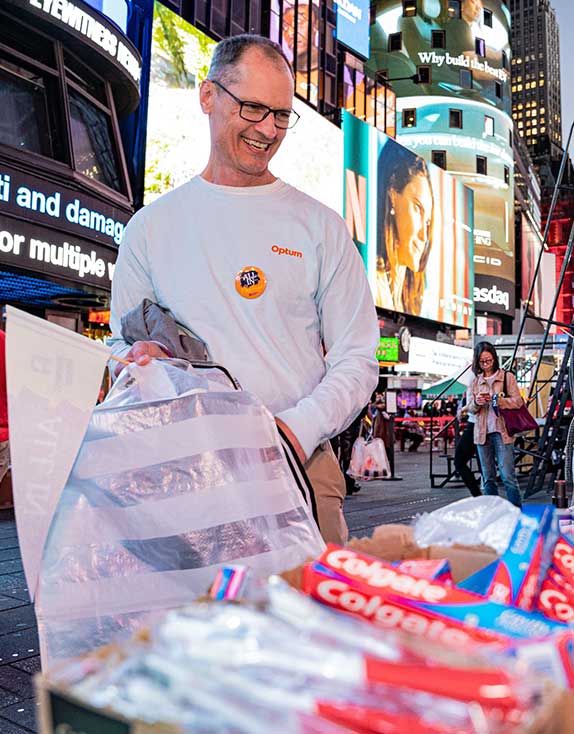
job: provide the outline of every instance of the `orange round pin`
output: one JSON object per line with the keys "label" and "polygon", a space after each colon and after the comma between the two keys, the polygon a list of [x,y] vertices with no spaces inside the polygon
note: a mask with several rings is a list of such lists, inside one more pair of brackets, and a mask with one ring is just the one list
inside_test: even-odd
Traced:
{"label": "orange round pin", "polygon": [[260,297],[267,287],[267,280],[263,271],[259,268],[255,266],[247,266],[239,271],[235,277],[235,287],[238,293],[243,297],[247,299],[254,299]]}

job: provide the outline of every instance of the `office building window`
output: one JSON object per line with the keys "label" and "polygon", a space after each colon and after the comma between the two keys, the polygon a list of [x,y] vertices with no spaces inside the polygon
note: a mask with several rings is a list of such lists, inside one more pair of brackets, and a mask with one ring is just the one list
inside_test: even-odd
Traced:
{"label": "office building window", "polygon": [[431,84],[431,67],[426,65],[422,66],[422,65],[417,67],[418,80],[417,78],[418,84]]}
{"label": "office building window", "polygon": [[444,30],[434,30],[431,34],[431,47],[434,49],[446,49],[446,34]]}
{"label": "office building window", "polygon": [[492,28],[493,26],[493,15],[491,10],[484,8],[483,11],[483,21],[485,26]]}
{"label": "office building window", "polygon": [[504,69],[508,69],[508,58],[507,54],[503,49],[502,52],[502,66]]}
{"label": "office building window", "polygon": [[504,168],[504,181],[506,185],[510,185],[510,171],[509,167],[505,165]]}
{"label": "office building window", "polygon": [[475,38],[475,52],[478,56],[485,57],[486,55],[486,47],[485,40],[480,38]]}
{"label": "office building window", "polygon": [[461,109],[449,109],[449,127],[454,128],[463,129],[463,114]]}
{"label": "office building window", "polygon": [[485,135],[490,136],[494,136],[494,118],[487,115],[485,115],[484,122],[484,131]]}
{"label": "office building window", "polygon": [[446,158],[447,154],[445,150],[432,150],[431,155],[431,162],[441,168],[446,170],[447,166],[447,162]]}
{"label": "office building window", "polygon": [[461,0],[448,0],[448,17],[452,19],[461,19]]}
{"label": "office building window", "polygon": [[483,175],[487,175],[487,159],[485,156],[481,156],[477,155],[476,158],[476,173]]}
{"label": "office building window", "polygon": [[10,65],[9,71],[0,67],[0,98],[3,102],[2,118],[0,122],[0,142],[20,150],[26,150],[49,157],[53,156],[52,138],[50,134],[47,89],[50,78],[21,65]]}
{"label": "office building window", "polygon": [[399,33],[394,33],[389,35],[388,40],[388,48],[389,52],[398,51],[402,51],[402,35],[399,31]]}
{"label": "office building window", "polygon": [[502,83],[496,80],[495,85],[495,94],[498,99],[502,99]]}
{"label": "office building window", "polygon": [[406,109],[402,111],[402,128],[411,128],[416,126],[416,111],[416,108]]}
{"label": "office building window", "polygon": [[473,89],[473,80],[472,71],[465,69],[460,69],[460,86],[465,89]]}
{"label": "office building window", "polygon": [[411,17],[416,16],[417,12],[417,0],[403,0],[403,17]]}

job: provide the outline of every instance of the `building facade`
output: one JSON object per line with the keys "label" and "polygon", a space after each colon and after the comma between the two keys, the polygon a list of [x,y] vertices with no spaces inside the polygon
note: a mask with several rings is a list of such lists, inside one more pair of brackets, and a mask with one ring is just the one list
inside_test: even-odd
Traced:
{"label": "building facade", "polygon": [[120,131],[120,121],[138,108],[141,58],[133,44],[106,16],[80,0],[50,3],[39,0],[5,0],[0,8],[0,97],[3,103],[0,124],[0,304],[11,303],[79,331],[90,330],[90,309],[105,310],[108,306],[115,259],[124,228],[133,212],[132,188]]}
{"label": "building facade", "polygon": [[555,12],[549,0],[508,0],[512,19],[512,112],[519,133],[524,140],[535,163],[539,165],[541,158],[548,157],[554,161],[561,157],[562,132],[560,69],[560,46],[559,29]]}
{"label": "building facade", "polygon": [[396,0],[379,0],[376,4],[371,36],[370,69],[385,74],[397,94],[397,140],[428,160],[452,173],[474,191],[474,229],[475,307],[478,324],[487,324],[492,333],[510,333],[515,315],[515,273],[513,128],[511,115],[510,54],[510,13],[502,0],[442,0],[436,2]]}

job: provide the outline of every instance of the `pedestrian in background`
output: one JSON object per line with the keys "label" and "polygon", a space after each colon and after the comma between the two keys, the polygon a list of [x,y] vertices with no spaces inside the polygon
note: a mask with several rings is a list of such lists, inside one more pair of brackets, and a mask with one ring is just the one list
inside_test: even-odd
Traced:
{"label": "pedestrian in background", "polygon": [[462,401],[458,413],[460,421],[465,413],[467,418],[465,429],[460,436],[455,450],[454,461],[454,467],[462,480],[469,490],[472,496],[482,496],[482,491],[474,473],[470,467],[471,462],[476,453],[476,446],[474,440],[474,433],[476,418],[475,414],[468,413],[466,406],[462,406]]}
{"label": "pedestrian in background", "polygon": [[[506,373],[506,384],[507,394],[503,394],[505,372],[500,366],[496,350],[489,342],[484,341],[476,344],[472,367],[475,377],[467,393],[467,401],[468,413],[476,415],[474,438],[480,461],[484,492],[488,495],[498,495],[497,480],[497,468],[500,475],[509,501],[521,508],[522,502],[514,465],[513,438],[508,434],[504,421],[498,412],[498,408],[519,409],[523,402],[515,376],[510,372]],[[497,405],[493,405],[493,398],[496,394]]]}

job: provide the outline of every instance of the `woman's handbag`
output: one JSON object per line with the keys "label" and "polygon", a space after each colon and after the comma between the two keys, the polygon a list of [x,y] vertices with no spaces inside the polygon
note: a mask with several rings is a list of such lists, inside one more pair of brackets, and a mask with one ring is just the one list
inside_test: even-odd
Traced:
{"label": "woman's handbag", "polygon": [[[506,408],[498,407],[499,413],[505,424],[507,432],[510,436],[514,436],[520,433],[531,431],[537,428],[538,424],[529,412],[523,401],[523,405],[519,408]],[[505,370],[504,377],[504,396],[507,396],[507,373]]]}

